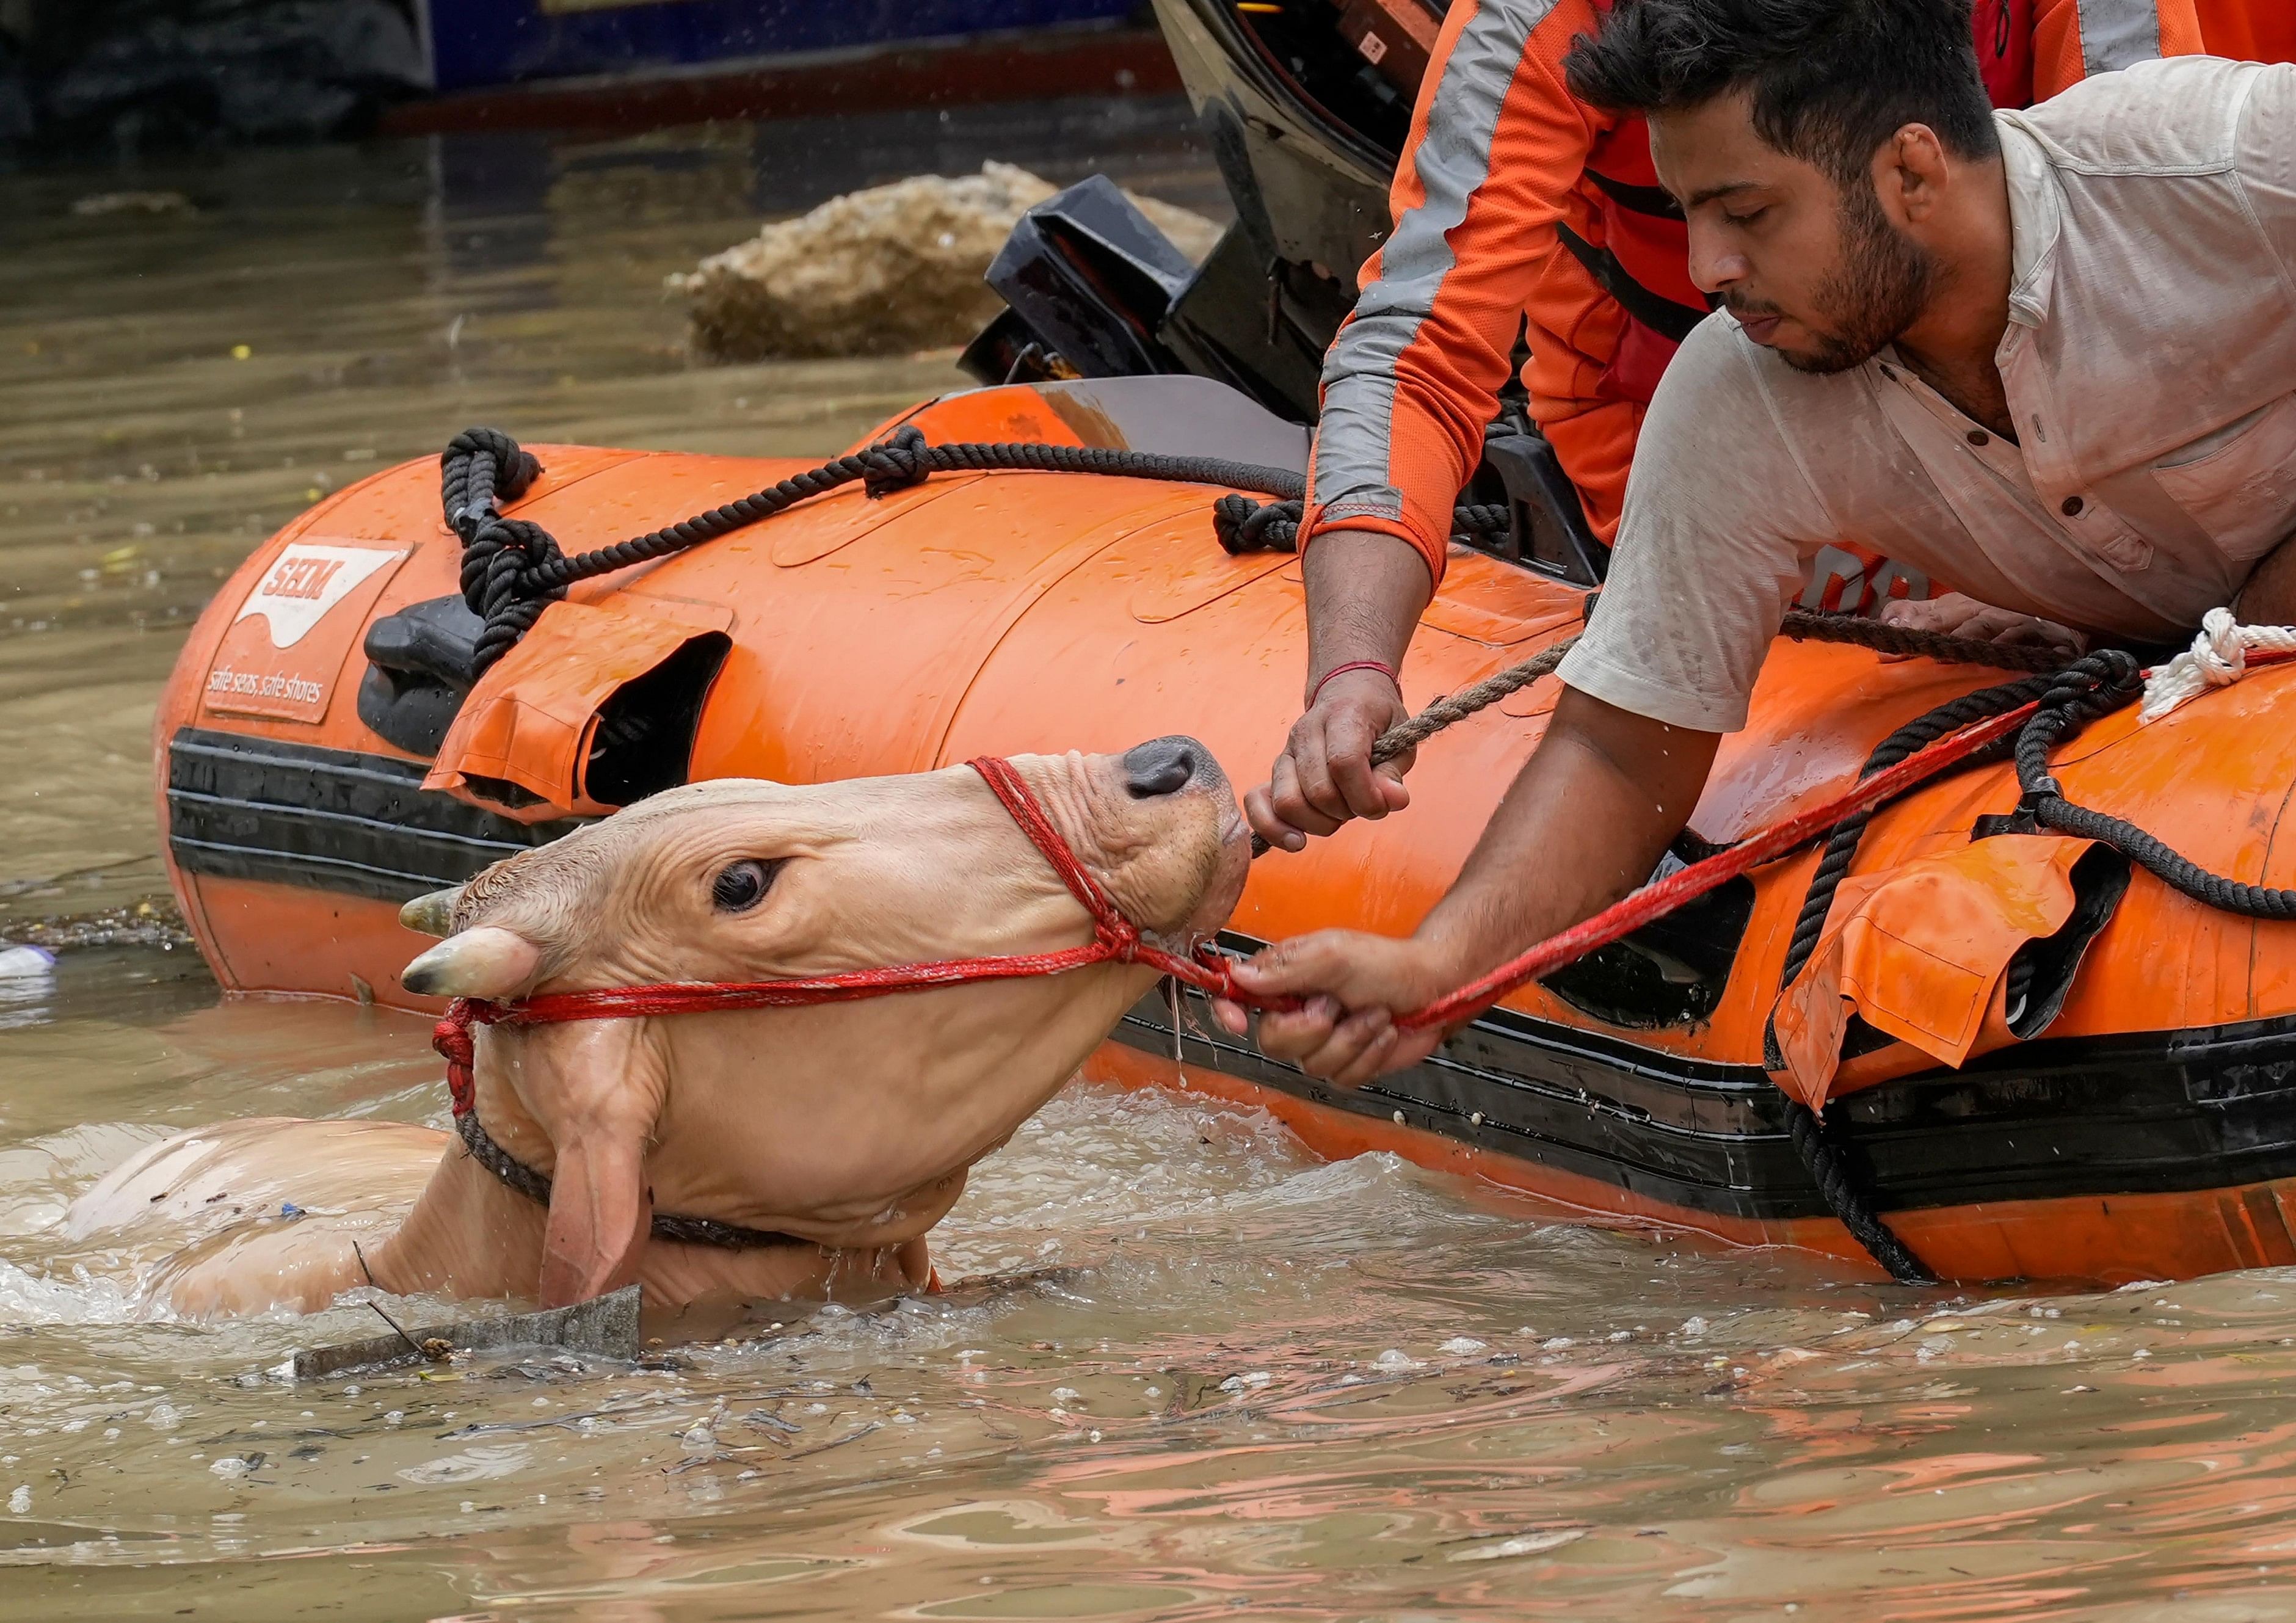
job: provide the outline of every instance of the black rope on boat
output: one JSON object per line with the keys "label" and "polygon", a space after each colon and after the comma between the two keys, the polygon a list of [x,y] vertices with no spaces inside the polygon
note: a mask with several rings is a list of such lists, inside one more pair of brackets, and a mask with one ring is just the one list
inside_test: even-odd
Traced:
{"label": "black rope on boat", "polygon": [[[1866,776],[1893,766],[1950,734],[2042,697],[2050,688],[2052,676],[2037,676],[1967,693],[1931,709],[1890,734],[1869,756],[1859,776]],[[1789,944],[1779,981],[1782,991],[1800,975],[1819,942],[1836,891],[1848,873],[1874,811],[1866,811],[1839,823],[1829,835],[1821,861],[1812,878]],[[1981,750],[1972,764],[1996,752]]]}
{"label": "black rope on boat", "polygon": [[1177,456],[1115,448],[1007,442],[930,444],[914,426],[904,426],[889,439],[684,521],[593,552],[568,557],[541,526],[502,515],[500,504],[523,495],[541,469],[535,459],[499,430],[472,429],[455,437],[442,455],[442,506],[464,548],[461,580],[464,601],[484,623],[473,651],[472,680],[484,674],[573,583],[678,553],[760,521],[812,497],[857,481],[871,499],[881,498],[939,473],[956,471],[1033,471],[1099,474],[1234,487],[1292,501],[1301,496],[1305,481],[1287,470],[1208,457]]}
{"label": "black rope on boat", "polygon": [[[1939,707],[1891,734],[1867,759],[1866,774],[1884,768],[1954,731],[2031,701],[2039,707],[2011,742],[2022,798],[2011,826],[2035,832],[2044,828],[2111,847],[2181,894],[2220,912],[2271,920],[2296,919],[2296,890],[2249,884],[2205,870],[2133,823],[2069,801],[2049,767],[2050,751],[2095,721],[2136,701],[2144,688],[2138,660],[2125,650],[2106,648],[2047,673],[1976,692]],[[1932,1283],[1928,1272],[1874,1211],[1871,1195],[1847,1167],[1841,1150],[1828,1143],[1823,1121],[1798,1101],[1788,1101],[1788,1126],[1794,1146],[1833,1212],[1900,1283]],[[1779,981],[1782,991],[1800,974],[1821,939],[1831,906],[1873,814],[1869,812],[1839,824],[1830,835],[1794,927]],[[1765,1061],[1773,1070],[1784,1069],[1773,1022],[1765,1029]],[[1998,757],[1997,746],[1972,758],[1972,763]]]}
{"label": "black rope on boat", "polygon": [[1820,1117],[1796,1099],[1786,1096],[1785,1108],[1791,1142],[1829,1209],[1863,1248],[1900,1284],[1927,1285],[1938,1283],[1929,1269],[1875,1211],[1866,1187],[1842,1148],[1831,1143]]}
{"label": "black rope on boat", "polygon": [[2042,709],[2020,733],[2014,751],[2022,799],[2018,812],[2041,826],[2112,847],[2177,891],[2205,906],[2236,915],[2274,920],[2296,919],[2296,890],[2250,884],[2203,869],[2136,824],[2068,801],[2048,767],[2049,750],[2099,717],[2128,706],[2142,693],[2143,681],[2135,658],[2120,650],[2106,650],[2065,668],[2042,701]]}
{"label": "black rope on boat", "polygon": [[[879,499],[939,473],[956,471],[1073,472],[1229,487],[1275,498],[1263,503],[1233,493],[1213,503],[1214,534],[1230,553],[1296,551],[1305,480],[1289,469],[1206,457],[1170,455],[1129,449],[1005,442],[931,443],[911,424],[887,439],[704,512],[604,548],[569,557],[542,526],[504,515],[500,508],[524,496],[542,471],[538,461],[504,431],[480,426],[457,434],[442,455],[442,508],[463,548],[460,585],[465,602],[484,622],[473,651],[472,680],[480,677],[573,583],[687,551],[857,480],[871,499]],[[1788,612],[1782,630],[1789,638],[1850,643],[1883,653],[2019,669],[2054,668],[2057,657],[2045,650],[1964,639],[1839,614]],[[1512,519],[1505,504],[1461,504],[1454,512],[1454,538],[1472,545],[1488,545],[1507,534]]]}
{"label": "black rope on boat", "polygon": [[[1841,1148],[1830,1142],[1824,1121],[1800,1101],[1786,1099],[1787,1123],[1792,1144],[1831,1211],[1893,1279],[1901,1283],[1932,1284],[1934,1277],[1876,1212],[1871,1193],[1853,1171]],[[2052,687],[2054,676],[2035,676],[1965,694],[1931,709],[1893,732],[1870,754],[1859,776],[1887,769],[1949,734],[2038,699]],[[1836,824],[1828,838],[1790,940],[1779,981],[1781,992],[1799,976],[1819,944],[1833,902],[1875,812],[1869,809]],[[1765,1062],[1774,1072],[1784,1069],[1772,1016],[1764,1031]],[[1972,764],[1999,753],[1997,748],[1971,758]]]}

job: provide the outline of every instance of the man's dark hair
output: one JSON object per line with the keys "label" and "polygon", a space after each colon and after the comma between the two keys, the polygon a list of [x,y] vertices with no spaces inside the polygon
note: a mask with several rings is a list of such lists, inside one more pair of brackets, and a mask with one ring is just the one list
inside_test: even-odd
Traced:
{"label": "man's dark hair", "polygon": [[1972,41],[1971,0],[1617,0],[1595,36],[1578,38],[1565,61],[1569,87],[1578,99],[1605,110],[1646,113],[1691,109],[1739,90],[1749,92],[1754,130],[1775,149],[1816,165],[1842,185],[1866,176],[1874,152],[1906,123],[1927,124],[1950,151],[1965,159],[1990,158],[1999,144]]}

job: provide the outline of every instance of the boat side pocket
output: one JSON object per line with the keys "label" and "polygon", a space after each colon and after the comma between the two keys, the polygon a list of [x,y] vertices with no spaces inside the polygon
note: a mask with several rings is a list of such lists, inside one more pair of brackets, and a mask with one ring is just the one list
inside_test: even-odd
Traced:
{"label": "boat side pocket", "polygon": [[1786,1070],[1780,1086],[1816,1110],[1831,1094],[1850,1018],[1958,1068],[1974,1053],[2039,1030],[2061,1009],[2083,952],[2107,920],[2127,886],[2127,865],[2113,857],[2083,869],[2093,842],[2054,835],[2001,835],[1843,882],[1824,933],[1802,973],[1780,995],[1774,1024]]}
{"label": "boat side pocket", "polygon": [[702,701],[730,649],[731,611],[702,604],[619,596],[599,603],[558,602],[548,607],[530,631],[482,677],[462,705],[423,784],[521,821],[603,815],[637,798],[684,782]]}

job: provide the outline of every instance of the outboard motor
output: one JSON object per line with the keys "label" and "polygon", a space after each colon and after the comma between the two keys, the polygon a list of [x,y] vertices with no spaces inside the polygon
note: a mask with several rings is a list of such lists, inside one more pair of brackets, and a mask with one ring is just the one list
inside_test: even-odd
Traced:
{"label": "outboard motor", "polygon": [[[1158,18],[1201,119],[1238,217],[1196,267],[1103,176],[1076,184],[1022,215],[986,278],[1009,307],[967,347],[959,365],[986,384],[1186,373],[1219,381],[1295,422],[1316,418],[1323,357],[1356,299],[1355,274],[1388,228],[1386,193],[1442,17],[1439,0],[1339,0],[1247,13],[1219,0],[1155,0]],[[1488,544],[1495,553],[1576,586],[1598,586],[1609,559],[1551,445],[1529,419],[1518,391],[1487,430],[1484,457],[1461,500],[1508,511],[1507,535]]]}

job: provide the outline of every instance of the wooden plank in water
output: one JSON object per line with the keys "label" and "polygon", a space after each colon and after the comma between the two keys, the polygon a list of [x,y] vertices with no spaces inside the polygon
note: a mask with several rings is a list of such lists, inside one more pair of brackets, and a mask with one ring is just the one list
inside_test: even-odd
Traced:
{"label": "wooden plank in water", "polygon": [[634,1284],[612,1293],[564,1307],[526,1314],[472,1319],[294,1352],[291,1375],[297,1380],[320,1379],[356,1370],[379,1369],[425,1361],[425,1346],[436,1342],[456,1352],[538,1346],[622,1360],[635,1359],[639,1350],[641,1288]]}

